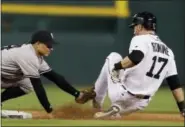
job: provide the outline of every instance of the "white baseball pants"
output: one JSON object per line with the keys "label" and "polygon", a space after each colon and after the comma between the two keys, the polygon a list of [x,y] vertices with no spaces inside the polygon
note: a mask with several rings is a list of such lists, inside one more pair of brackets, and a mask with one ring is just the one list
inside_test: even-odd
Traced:
{"label": "white baseball pants", "polygon": [[[120,108],[120,113],[123,114],[127,114],[140,110],[144,109],[148,104],[149,103],[149,99],[140,99],[128,93],[127,90],[122,87],[123,83],[121,82],[114,83],[111,78],[111,76],[110,74],[114,66],[114,64],[120,62],[122,59],[121,55],[115,52],[112,52],[106,59],[101,71],[97,80],[95,83],[95,88],[96,96],[95,100],[102,105],[106,96],[107,91],[108,93],[108,97],[110,98],[112,105],[112,106],[116,106]],[[121,77],[124,76],[123,70],[120,70],[120,75]]]}

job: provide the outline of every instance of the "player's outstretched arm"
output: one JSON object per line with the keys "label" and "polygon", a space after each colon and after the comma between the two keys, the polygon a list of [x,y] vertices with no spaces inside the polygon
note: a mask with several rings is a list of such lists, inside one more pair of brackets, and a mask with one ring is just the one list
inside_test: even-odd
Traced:
{"label": "player's outstretched arm", "polygon": [[180,112],[181,112],[182,115],[185,116],[184,112],[185,110],[184,105],[185,107],[184,102],[184,93],[181,85],[180,84],[179,80],[178,75],[174,75],[172,76],[171,76],[166,79],[170,88],[172,91],[173,95],[175,99]]}
{"label": "player's outstretched arm", "polygon": [[181,114],[185,117],[185,116],[184,112],[185,114],[184,110],[185,112],[184,103],[184,93],[182,88],[176,88],[178,89],[174,89],[172,92],[175,99],[177,103],[177,105]]}
{"label": "player's outstretched arm", "polygon": [[51,71],[44,73],[43,76],[50,80],[51,81],[52,81],[60,88],[66,92],[74,96],[75,97],[75,101],[78,103],[83,104],[92,99],[95,97],[95,92],[90,90],[85,90],[79,91],[76,89],[70,84],[66,81],[64,77],[52,70]]}
{"label": "player's outstretched arm", "polygon": [[133,50],[131,53],[119,62],[115,64],[115,66],[114,70],[117,70],[124,69],[132,67],[136,65],[143,59],[144,55],[144,53],[142,51],[138,50]]}
{"label": "player's outstretched arm", "polygon": [[32,84],[35,92],[37,96],[37,97],[41,104],[43,106],[47,113],[51,113],[53,110],[49,102],[44,88],[41,82],[40,78],[30,78]]}
{"label": "player's outstretched arm", "polygon": [[138,50],[133,50],[129,55],[124,58],[119,62],[114,64],[114,67],[111,73],[111,76],[114,82],[118,82],[120,81],[119,76],[119,70],[124,69],[126,69],[134,66],[141,62],[144,57],[144,53],[142,51]]}
{"label": "player's outstretched arm", "polygon": [[179,110],[183,116],[185,116],[184,111],[184,93],[182,88],[178,88],[172,91],[173,95],[176,100]]}
{"label": "player's outstretched arm", "polygon": [[59,88],[72,95],[75,97],[78,97],[80,95],[80,91],[79,91],[76,89],[67,81],[66,80],[63,76],[59,74],[52,70],[51,71],[44,73],[43,76],[45,77],[56,84]]}

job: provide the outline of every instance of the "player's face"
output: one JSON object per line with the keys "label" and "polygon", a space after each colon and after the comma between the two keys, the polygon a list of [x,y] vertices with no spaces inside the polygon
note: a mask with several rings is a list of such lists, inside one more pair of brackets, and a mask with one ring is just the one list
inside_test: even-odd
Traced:
{"label": "player's face", "polygon": [[47,45],[42,43],[38,43],[37,48],[38,51],[40,55],[45,56],[49,56],[50,52],[51,52],[52,48],[48,48],[48,46]]}
{"label": "player's face", "polygon": [[134,35],[139,35],[141,30],[142,30],[142,26],[141,25],[138,25],[134,26]]}

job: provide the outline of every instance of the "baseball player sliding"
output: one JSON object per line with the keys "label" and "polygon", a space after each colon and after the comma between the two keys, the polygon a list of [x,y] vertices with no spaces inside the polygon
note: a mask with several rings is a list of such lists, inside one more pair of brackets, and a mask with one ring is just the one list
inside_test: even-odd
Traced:
{"label": "baseball player sliding", "polygon": [[152,13],[146,12],[134,14],[132,24],[129,26],[134,29],[134,36],[131,41],[129,49],[129,55],[123,58],[122,59],[121,55],[115,52],[110,53],[106,59],[98,78],[95,84],[94,91],[96,92],[96,96],[93,101],[93,107],[101,110],[107,90],[112,104],[110,108],[106,111],[102,111],[95,113],[94,118],[101,118],[109,116],[114,116],[120,114],[127,114],[141,110],[147,107],[152,98],[162,83],[163,80],[166,79],[169,86],[177,103],[180,112],[184,115],[184,94],[181,86],[179,80],[175,60],[173,52],[159,37],[156,33],[156,18]]}
{"label": "baseball player sliding", "polygon": [[1,102],[3,102],[7,100],[19,97],[29,93],[33,90],[34,90],[40,102],[48,114],[48,116],[52,117],[52,113],[53,109],[47,98],[46,93],[42,85],[41,78],[40,80],[41,75],[53,82],[61,89],[75,97],[76,102],[79,103],[84,103],[91,99],[95,96],[94,92],[90,91],[79,91],[70,85],[65,79],[65,78],[50,68],[49,66],[44,59],[44,56],[48,56],[52,50],[53,49],[52,44],[56,43],[53,37],[53,34],[47,31],[45,31],[41,30],[34,33],[31,38],[30,42],[28,44],[18,45],[11,45],[1,48],[2,57],[1,60],[1,89],[5,89],[1,94]]}

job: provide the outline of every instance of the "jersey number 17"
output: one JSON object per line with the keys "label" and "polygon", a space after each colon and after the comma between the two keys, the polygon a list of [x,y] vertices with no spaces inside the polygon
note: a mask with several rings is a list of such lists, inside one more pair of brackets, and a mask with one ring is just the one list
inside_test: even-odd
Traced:
{"label": "jersey number 17", "polygon": [[[166,65],[168,61],[168,59],[160,57],[155,56],[152,58],[153,62],[153,63],[150,69],[146,74],[147,76],[157,79],[161,78],[160,77],[160,75]],[[153,74],[153,71],[157,63],[161,63],[162,61],[162,65],[156,74]]]}

